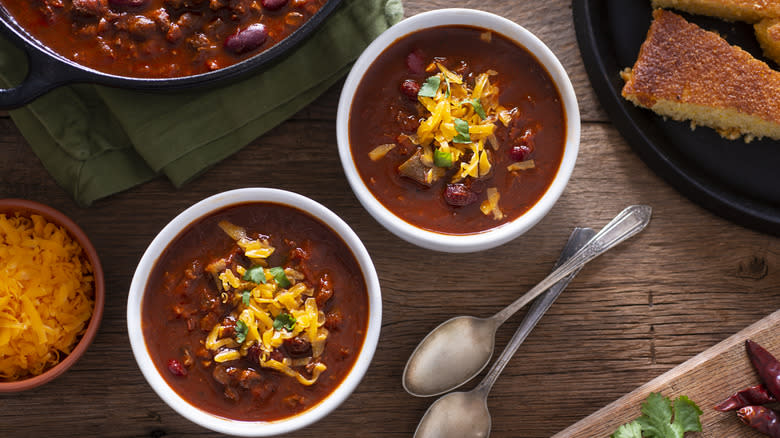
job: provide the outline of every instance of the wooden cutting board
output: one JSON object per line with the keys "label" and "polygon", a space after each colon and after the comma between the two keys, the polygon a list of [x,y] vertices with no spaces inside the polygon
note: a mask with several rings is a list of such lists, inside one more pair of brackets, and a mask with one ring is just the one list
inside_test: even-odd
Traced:
{"label": "wooden cutting board", "polygon": [[576,437],[607,438],[621,425],[641,415],[640,405],[652,391],[673,399],[680,395],[688,395],[703,411],[701,418],[703,433],[687,433],[685,438],[727,438],[736,437],[757,438],[765,436],[742,424],[733,412],[722,413],[714,410],[713,406],[740,389],[760,383],[745,351],[744,340],[750,339],[759,343],[780,360],[780,309],[635,390],[557,434],[553,438]]}

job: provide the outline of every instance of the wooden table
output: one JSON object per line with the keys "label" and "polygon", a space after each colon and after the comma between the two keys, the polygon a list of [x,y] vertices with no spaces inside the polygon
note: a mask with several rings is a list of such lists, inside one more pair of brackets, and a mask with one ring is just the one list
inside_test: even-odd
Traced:
{"label": "wooden table", "polygon": [[[780,307],[780,240],[725,221],[687,200],[647,168],[613,127],[589,86],[575,38],[569,0],[405,0],[407,16],[442,7],[471,7],[498,13],[524,26],[547,43],[569,72],[579,99],[582,116],[582,143],[578,163],[567,189],[550,213],[534,229],[503,247],[468,256],[429,252],[400,240],[379,225],[361,207],[346,182],[336,151],[335,115],[340,83],[304,110],[178,191],[162,178],[98,202],[88,209],[79,208],[48,174],[8,117],[0,118],[0,197],[21,197],[48,204],[71,216],[88,233],[102,258],[107,280],[107,299],[102,327],[89,351],[71,370],[46,386],[25,393],[0,395],[0,436],[209,436],[216,435],[184,419],[162,402],[142,377],[131,353],[126,332],[126,296],[134,268],[149,242],[170,219],[196,201],[221,191],[248,186],[276,187],[304,194],[331,208],[352,226],[372,254],[381,281],[384,304],[382,333],[373,363],[358,389],[337,411],[295,437],[409,437],[432,400],[409,397],[401,387],[401,374],[407,358],[420,339],[441,321],[458,314],[490,315],[542,279],[549,271],[573,226],[601,227],[627,204],[645,203],[654,207],[653,221],[644,232],[588,265],[556,302],[507,367],[490,396],[489,405],[493,420],[493,437],[547,437]],[[497,349],[506,345],[522,315],[517,315],[498,331]]]}

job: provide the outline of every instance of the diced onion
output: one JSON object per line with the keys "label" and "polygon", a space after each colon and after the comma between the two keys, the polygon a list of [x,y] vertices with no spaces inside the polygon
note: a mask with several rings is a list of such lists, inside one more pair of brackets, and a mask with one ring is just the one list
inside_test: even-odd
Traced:
{"label": "diced onion", "polygon": [[373,161],[377,161],[382,158],[391,150],[396,147],[396,143],[389,143],[387,144],[383,144],[378,146],[369,152],[369,158]]}
{"label": "diced onion", "polygon": [[517,162],[511,164],[507,166],[507,170],[512,171],[519,171],[531,169],[535,168],[535,163],[533,159]]}

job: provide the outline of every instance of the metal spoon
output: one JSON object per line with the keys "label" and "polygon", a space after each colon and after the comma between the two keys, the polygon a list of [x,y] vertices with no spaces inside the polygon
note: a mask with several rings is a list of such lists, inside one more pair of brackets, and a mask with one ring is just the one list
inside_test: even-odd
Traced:
{"label": "metal spoon", "polygon": [[[450,437],[488,437],[491,427],[491,420],[486,401],[488,393],[501,372],[527,336],[574,276],[575,272],[556,284],[534,302],[510,341],[484,379],[472,391],[451,393],[438,399],[427,411],[417,428],[414,438]],[[570,237],[555,267],[563,263],[587,242],[595,233],[591,228],[576,228]]]}
{"label": "metal spoon", "polygon": [[635,205],[625,209],[620,213],[576,253],[537,285],[504,309],[489,318],[478,318],[470,316],[455,317],[439,325],[422,340],[410,357],[403,373],[402,384],[407,392],[416,396],[435,396],[459,387],[478,374],[487,364],[493,353],[496,329],[511,316],[543,292],[593,259],[642,230],[649,222],[652,210],[649,206]]}

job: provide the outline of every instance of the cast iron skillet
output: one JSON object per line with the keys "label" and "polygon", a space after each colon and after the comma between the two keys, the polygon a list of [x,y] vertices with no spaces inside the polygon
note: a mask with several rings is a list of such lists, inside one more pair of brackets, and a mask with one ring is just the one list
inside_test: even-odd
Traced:
{"label": "cast iron skillet", "polygon": [[254,71],[291,50],[318,27],[340,4],[342,0],[329,0],[319,11],[289,36],[269,49],[243,61],[218,70],[195,75],[171,78],[137,78],[107,74],[81,65],[54,52],[28,34],[10,15],[4,8],[0,6],[0,30],[14,44],[26,53],[29,67],[27,76],[21,84],[13,88],[0,90],[0,109],[10,109],[22,106],[54,88],[69,83],[85,82],[131,89],[144,90],[174,91],[217,84],[232,80]]}
{"label": "cast iron skillet", "polygon": [[[712,129],[701,127],[692,132],[688,123],[666,120],[648,110],[638,108],[621,97],[623,82],[619,75],[620,70],[633,65],[651,22],[651,3],[646,0],[572,0],[576,34],[588,76],[601,103],[616,127],[632,148],[650,168],[688,198],[718,215],[746,227],[780,236],[780,172],[777,165],[780,161],[780,144],[774,140],[766,139],[746,144],[740,140],[730,141],[722,138]],[[738,45],[760,59],[763,55],[754,35],[752,26],[745,23],[731,23],[708,17],[675,12],[706,29],[715,30],[732,44]]]}

